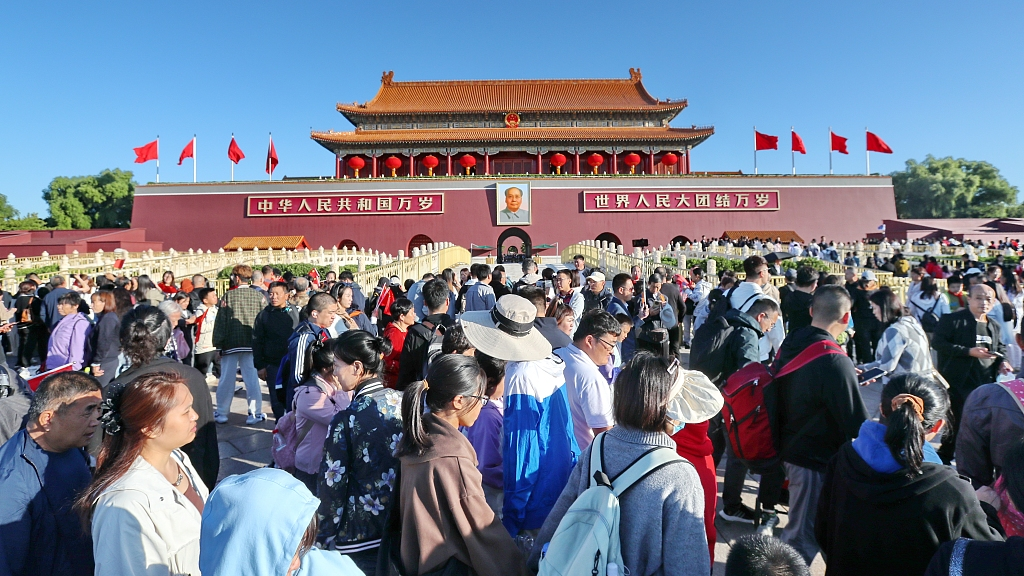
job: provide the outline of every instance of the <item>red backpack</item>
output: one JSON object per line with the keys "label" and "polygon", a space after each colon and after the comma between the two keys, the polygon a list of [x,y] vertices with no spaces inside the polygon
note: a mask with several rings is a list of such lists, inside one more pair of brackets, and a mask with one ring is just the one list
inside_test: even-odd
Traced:
{"label": "red backpack", "polygon": [[810,345],[778,371],[773,372],[776,366],[768,367],[758,362],[753,362],[729,376],[722,390],[724,399],[723,418],[729,441],[737,457],[744,460],[768,460],[779,456],[765,399],[765,389],[775,381],[805,366],[812,361],[829,354],[845,354],[844,350],[832,340],[824,340]]}

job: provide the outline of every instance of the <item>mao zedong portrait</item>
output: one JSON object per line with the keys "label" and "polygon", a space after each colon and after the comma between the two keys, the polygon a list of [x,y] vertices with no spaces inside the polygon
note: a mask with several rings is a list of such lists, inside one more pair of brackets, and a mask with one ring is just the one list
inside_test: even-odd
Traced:
{"label": "mao zedong portrait", "polygon": [[498,219],[499,224],[527,224],[531,223],[529,210],[523,208],[524,198],[524,192],[518,187],[513,187],[506,188],[504,198],[505,208],[499,212]]}

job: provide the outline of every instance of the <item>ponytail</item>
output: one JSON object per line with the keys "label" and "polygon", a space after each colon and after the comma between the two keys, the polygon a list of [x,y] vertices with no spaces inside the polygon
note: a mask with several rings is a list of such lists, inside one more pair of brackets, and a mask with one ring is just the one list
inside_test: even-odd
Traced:
{"label": "ponytail", "polygon": [[948,394],[945,389],[929,377],[917,374],[902,374],[891,379],[883,389],[881,397],[881,411],[887,427],[884,439],[893,457],[907,467],[907,476],[911,478],[920,473],[924,460],[924,437],[940,420],[947,421],[950,403]]}
{"label": "ponytail", "polygon": [[377,375],[383,372],[384,365],[383,358],[391,353],[393,349],[389,338],[376,337],[363,330],[350,330],[341,334],[334,342],[332,347],[334,354],[337,358],[350,365],[357,361],[361,363],[366,374],[371,375]]}
{"label": "ponytail", "polygon": [[321,342],[321,341],[314,339],[305,350],[304,356],[301,360],[301,375],[300,382],[304,381],[310,378],[328,368],[333,366],[335,355],[332,348],[332,341]]}
{"label": "ponytail", "polygon": [[[414,382],[407,387],[403,394],[402,407],[403,433],[396,455],[400,457],[407,455],[422,455],[425,449],[432,445],[423,425],[424,406],[435,412],[448,409],[449,405],[456,396],[479,396],[483,394],[486,384],[486,375],[475,358],[459,354],[448,354],[440,356],[433,361],[424,380]],[[471,397],[468,409],[472,409],[481,400]]]}

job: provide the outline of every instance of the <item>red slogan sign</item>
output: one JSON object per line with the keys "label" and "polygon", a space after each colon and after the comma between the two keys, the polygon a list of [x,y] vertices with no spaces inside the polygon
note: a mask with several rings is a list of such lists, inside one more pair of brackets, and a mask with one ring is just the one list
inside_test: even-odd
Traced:
{"label": "red slogan sign", "polygon": [[414,214],[444,214],[444,193],[425,193],[423,194],[341,194],[266,196],[247,196],[247,217],[279,216],[393,215]]}
{"label": "red slogan sign", "polygon": [[663,211],[667,212],[734,211],[776,211],[780,209],[779,190],[719,190],[709,191],[668,190],[643,192],[584,191],[584,212],[650,212]]}

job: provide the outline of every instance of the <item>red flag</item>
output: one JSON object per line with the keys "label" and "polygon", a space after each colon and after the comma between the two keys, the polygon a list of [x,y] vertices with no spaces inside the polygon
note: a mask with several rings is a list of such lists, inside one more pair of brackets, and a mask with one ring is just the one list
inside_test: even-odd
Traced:
{"label": "red flag", "polygon": [[889,154],[893,153],[892,149],[880,138],[869,130],[866,134],[866,146],[868,151]]}
{"label": "red flag", "polygon": [[240,160],[246,158],[243,152],[237,144],[233,135],[228,149],[228,156],[231,161],[236,164],[240,161]]}
{"label": "red flag", "polygon": [[182,151],[179,160],[178,165],[182,164],[184,159],[189,158],[194,158],[195,152],[195,138],[192,138],[186,146]]}
{"label": "red flag", "polygon": [[308,275],[311,283],[314,287],[319,288],[320,284],[321,284],[320,275],[317,269],[313,267],[310,271]]}
{"label": "red flag", "polygon": [[755,151],[760,150],[767,150],[771,149],[776,150],[778,149],[778,138],[779,137],[765,134],[755,131]]}
{"label": "red flag", "polygon": [[830,132],[831,144],[831,151],[835,151],[844,154],[848,154],[847,147],[847,138],[842,137]]}
{"label": "red flag", "polygon": [[118,258],[120,259],[116,259],[114,265],[114,269],[119,269],[117,270],[123,269],[124,266],[126,261],[124,258]]}
{"label": "red flag", "polygon": [[73,364],[68,363],[54,369],[40,373],[26,381],[32,391],[35,392],[44,379],[52,375],[63,372],[69,372],[74,370]]}
{"label": "red flag", "polygon": [[395,299],[394,293],[390,286],[386,286],[379,297],[377,309],[373,313],[374,317],[379,317],[380,313],[391,315],[391,305],[394,303]]}
{"label": "red flag", "polygon": [[134,162],[137,163],[144,163],[149,161],[158,159],[158,140],[155,140],[141,147],[133,148],[134,151],[137,156]]}
{"label": "red flag", "polygon": [[275,147],[271,138],[267,155],[266,166],[266,172],[272,175],[273,171],[277,166],[279,162]]}
{"label": "red flag", "polygon": [[806,149],[804,143],[802,139],[795,131],[791,131],[792,137],[792,146],[791,150],[794,152],[798,152],[802,154],[806,154]]}

